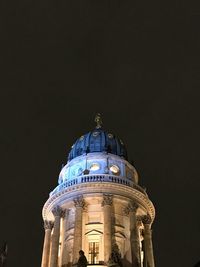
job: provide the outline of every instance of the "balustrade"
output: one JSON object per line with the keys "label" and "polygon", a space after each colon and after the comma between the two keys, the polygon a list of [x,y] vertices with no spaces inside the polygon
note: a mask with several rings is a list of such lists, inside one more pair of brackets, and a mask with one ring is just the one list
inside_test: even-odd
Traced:
{"label": "balustrade", "polygon": [[133,188],[137,190],[146,195],[146,193],[143,188],[142,188],[136,184],[132,181],[126,178],[121,176],[117,176],[106,174],[95,174],[91,175],[86,175],[75,177],[72,179],[68,181],[66,181],[56,187],[50,194],[50,196],[56,193],[61,191],[66,188],[71,186],[83,183],[94,182],[107,182],[116,183],[128,186]]}

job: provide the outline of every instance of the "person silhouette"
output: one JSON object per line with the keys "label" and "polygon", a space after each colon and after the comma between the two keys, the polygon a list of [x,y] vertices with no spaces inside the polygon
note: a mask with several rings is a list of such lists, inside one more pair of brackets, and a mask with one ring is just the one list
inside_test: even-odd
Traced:
{"label": "person silhouette", "polygon": [[77,267],[86,267],[88,263],[87,260],[86,256],[84,255],[84,251],[82,250],[80,250],[79,253],[80,256],[77,264]]}

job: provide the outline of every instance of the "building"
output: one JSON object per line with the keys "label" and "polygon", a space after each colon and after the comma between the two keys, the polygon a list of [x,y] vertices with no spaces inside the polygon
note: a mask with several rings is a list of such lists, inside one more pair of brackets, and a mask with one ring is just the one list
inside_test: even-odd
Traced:
{"label": "building", "polygon": [[97,125],[94,130],[78,138],[72,147],[68,157],[68,162],[61,170],[58,181],[58,185],[50,194],[48,199],[43,208],[43,214],[45,233],[42,261],[42,267],[69,267],[77,264],[80,249],[84,251],[90,265],[118,266],[129,267],[154,267],[154,262],[151,230],[151,226],[155,216],[155,209],[146,192],[143,188],[138,185],[138,175],[136,170],[132,164],[128,161],[126,149],[121,139],[111,133],[107,133],[102,127],[102,122],[99,113],[95,119]]}

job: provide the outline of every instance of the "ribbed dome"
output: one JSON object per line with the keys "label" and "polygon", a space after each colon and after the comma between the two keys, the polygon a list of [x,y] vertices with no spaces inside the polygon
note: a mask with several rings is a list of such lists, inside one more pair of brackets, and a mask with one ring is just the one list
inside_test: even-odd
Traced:
{"label": "ribbed dome", "polygon": [[76,157],[80,156],[86,153],[101,152],[105,152],[117,155],[126,159],[127,159],[127,152],[125,147],[122,141],[117,137],[114,134],[108,133],[98,126],[97,128],[92,131],[80,137],[75,143],[72,147],[72,148],[69,154],[68,159],[69,161]]}

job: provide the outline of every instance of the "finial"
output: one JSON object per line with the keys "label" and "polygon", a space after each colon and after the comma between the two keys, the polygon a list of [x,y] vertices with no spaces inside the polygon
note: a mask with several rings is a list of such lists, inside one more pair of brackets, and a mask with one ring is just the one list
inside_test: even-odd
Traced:
{"label": "finial", "polygon": [[102,124],[101,114],[99,113],[97,113],[95,117],[95,121],[97,125],[96,126],[97,129],[101,128],[103,123]]}

